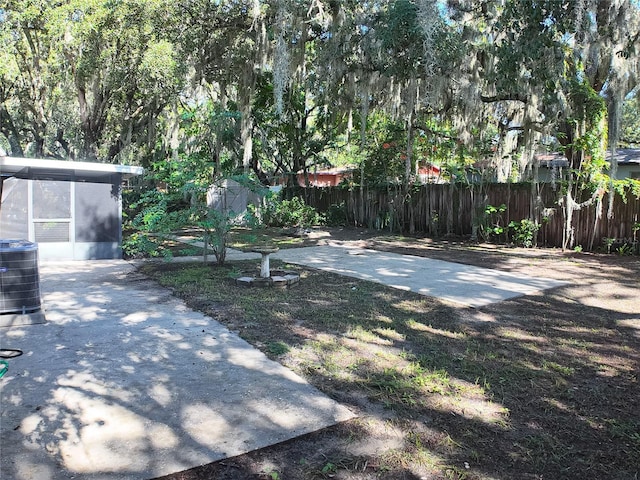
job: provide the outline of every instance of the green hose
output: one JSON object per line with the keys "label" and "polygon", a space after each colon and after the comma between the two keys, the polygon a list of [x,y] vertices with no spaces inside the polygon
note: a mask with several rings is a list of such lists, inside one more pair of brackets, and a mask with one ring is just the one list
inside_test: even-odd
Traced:
{"label": "green hose", "polygon": [[[8,359],[17,357],[23,354],[22,350],[16,349],[0,349],[0,358],[6,358]],[[5,360],[0,360],[0,379],[4,376],[8,370],[8,362]]]}

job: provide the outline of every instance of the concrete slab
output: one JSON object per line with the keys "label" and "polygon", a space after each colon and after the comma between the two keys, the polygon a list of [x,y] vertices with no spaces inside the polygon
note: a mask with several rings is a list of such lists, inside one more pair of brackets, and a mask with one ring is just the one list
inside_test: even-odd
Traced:
{"label": "concrete slab", "polygon": [[348,276],[384,284],[398,289],[407,290],[475,308],[512,298],[567,284],[557,280],[531,277],[490,269],[420,257],[357,248],[341,245],[322,246],[283,250],[272,256],[291,263],[304,265]]}
{"label": "concrete slab", "polygon": [[212,319],[194,311],[146,279],[136,277],[130,264],[118,260],[41,265],[41,286],[48,323],[0,329],[0,347],[22,349],[25,355],[10,360],[8,373],[0,380],[0,478],[16,480],[59,480],[63,479],[126,480],[153,478],[257,449],[352,418],[353,414],[279,364],[272,361]]}
{"label": "concrete slab", "polygon": [[0,315],[0,327],[4,327],[21,326],[44,323],[46,320],[44,311],[41,309],[38,311],[24,314],[20,313],[8,313]]}

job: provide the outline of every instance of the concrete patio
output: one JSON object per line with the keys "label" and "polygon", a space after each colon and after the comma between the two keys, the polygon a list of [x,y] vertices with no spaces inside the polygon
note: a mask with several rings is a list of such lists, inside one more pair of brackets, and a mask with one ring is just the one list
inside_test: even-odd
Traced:
{"label": "concrete patio", "polygon": [[294,249],[282,250],[272,256],[288,262],[307,266],[343,275],[384,284],[391,287],[433,297],[464,306],[477,308],[494,303],[564,285],[567,283],[551,279],[526,276],[503,271],[421,257],[352,247],[348,245],[336,244]]}
{"label": "concrete patio", "polygon": [[[330,399],[289,370],[273,361],[212,319],[190,309],[164,289],[136,273],[134,267],[123,260],[41,264],[41,284],[47,323],[0,328],[0,347],[23,349],[23,356],[10,360],[10,370],[0,381],[1,406],[0,417],[0,477],[18,480],[98,479],[103,480],[148,479],[180,471],[271,445],[354,417],[350,411]],[[272,255],[281,260],[380,283],[474,308],[565,284],[556,280],[526,277],[505,272],[426,258],[360,249],[341,244],[283,250]],[[260,259],[260,254],[229,251],[227,260]]]}
{"label": "concrete patio", "polygon": [[[539,277],[533,277],[492,269],[416,256],[385,252],[355,247],[346,242],[331,242],[330,244],[310,247],[283,249],[271,254],[271,258],[294,264],[302,265],[342,275],[383,284],[393,288],[410,291],[467,307],[478,308],[494,303],[566,285],[567,282]],[[260,259],[259,253],[227,249],[227,261]],[[202,242],[196,242],[177,237],[177,239],[194,246],[202,246]],[[183,261],[198,261],[195,257],[179,259]],[[214,256],[209,259],[214,262]]]}
{"label": "concrete patio", "polygon": [[273,361],[210,318],[191,310],[165,290],[135,274],[133,266],[122,260],[41,264],[41,284],[48,323],[0,328],[0,348],[20,348],[25,354],[9,361],[9,371],[0,381],[0,478],[18,480],[98,479],[103,480],[148,479],[187,469],[270,445],[353,418],[353,414],[315,389],[294,373]]}

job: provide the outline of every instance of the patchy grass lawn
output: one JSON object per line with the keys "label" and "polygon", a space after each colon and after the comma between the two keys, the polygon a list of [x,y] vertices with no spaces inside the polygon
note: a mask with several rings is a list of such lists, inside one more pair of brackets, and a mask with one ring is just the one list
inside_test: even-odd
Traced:
{"label": "patchy grass lawn", "polygon": [[[167,477],[177,480],[264,478],[291,479],[341,478],[346,479],[632,479],[640,476],[640,389],[638,384],[640,344],[640,302],[637,291],[640,266],[636,259],[609,264],[608,257],[569,257],[540,254],[520,256],[492,250],[482,253],[457,246],[454,253],[417,240],[415,246],[403,240],[402,251],[438,257],[568,279],[574,284],[542,294],[519,298],[476,310],[456,307],[430,298],[376,284],[287,264],[301,274],[301,282],[291,290],[238,288],[232,279],[241,271],[257,268],[256,262],[238,262],[222,267],[172,263],[146,263],[141,271],[169,287],[190,306],[213,317],[276,360],[300,374],[325,393],[353,409],[360,418],[285,443]],[[391,249],[392,240],[369,246]]]}
{"label": "patchy grass lawn", "polygon": [[[234,249],[245,251],[260,245],[266,245],[275,246],[281,249],[295,248],[318,244],[319,240],[329,237],[326,231],[321,229],[312,229],[301,233],[295,228],[265,228],[253,229],[245,227],[233,227],[229,233],[228,238],[228,247]],[[203,256],[204,250],[200,246],[203,239],[203,231],[197,228],[192,228],[176,232],[175,235],[151,235],[155,247],[152,255],[148,252],[141,251],[128,255],[128,258],[148,258],[153,257],[164,258],[194,256]],[[132,232],[124,232],[125,237],[129,236]],[[180,241],[176,240],[173,236],[180,237]],[[209,255],[213,255],[210,248]]]}

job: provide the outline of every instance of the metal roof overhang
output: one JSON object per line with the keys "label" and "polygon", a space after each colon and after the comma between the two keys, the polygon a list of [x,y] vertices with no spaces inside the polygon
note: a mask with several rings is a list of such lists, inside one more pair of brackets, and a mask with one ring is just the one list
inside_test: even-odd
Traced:
{"label": "metal roof overhang", "polygon": [[[627,148],[625,149],[618,149],[614,152],[613,157],[616,161],[618,165],[623,165],[640,164],[640,148]],[[541,153],[534,156],[542,164],[540,165],[548,167],[555,166],[560,166],[565,167],[569,165],[568,159],[561,153]],[[605,157],[608,162],[612,157],[611,151],[607,151]]]}
{"label": "metal roof overhang", "polygon": [[56,160],[24,158],[0,156],[0,177],[13,177],[25,179],[74,181],[100,183],[112,183],[120,179],[125,179],[142,174],[144,171],[143,167],[110,164]]}

